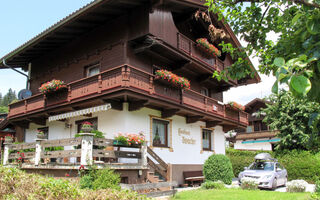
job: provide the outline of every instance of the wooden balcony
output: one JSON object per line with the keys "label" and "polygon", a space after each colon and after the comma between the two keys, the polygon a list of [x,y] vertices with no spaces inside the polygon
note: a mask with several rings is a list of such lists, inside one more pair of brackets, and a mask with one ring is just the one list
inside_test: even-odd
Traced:
{"label": "wooden balcony", "polygon": [[235,140],[242,140],[253,139],[268,138],[272,138],[276,137],[276,136],[278,132],[279,131],[259,131],[259,132],[243,133],[241,133],[237,135],[236,136]]}
{"label": "wooden balcony", "polygon": [[[127,65],[124,65],[104,71],[97,75],[79,80],[68,84],[67,90],[59,92],[53,96],[38,94],[31,97],[9,105],[9,119],[14,121],[20,118],[24,118],[28,120],[36,115],[43,113],[47,115],[52,112],[57,113],[60,109],[63,113],[63,108],[68,107],[72,109],[77,109],[79,103],[92,101],[92,105],[99,103],[101,104],[108,99],[117,97],[119,101],[122,92],[127,92],[127,94],[121,96],[128,96],[129,91],[135,99],[135,101],[139,101],[146,99],[148,102],[147,106],[161,109],[165,107],[169,107],[178,110],[180,110],[178,114],[186,116],[198,115],[203,116],[202,121],[214,121],[223,122],[227,121],[231,125],[237,125],[246,126],[248,123],[248,117],[247,113],[230,109],[227,106],[223,105],[214,99],[203,95],[193,90],[183,90],[166,85],[161,82],[156,80],[154,75],[141,70],[135,67]],[[124,97],[119,102],[129,101]]]}

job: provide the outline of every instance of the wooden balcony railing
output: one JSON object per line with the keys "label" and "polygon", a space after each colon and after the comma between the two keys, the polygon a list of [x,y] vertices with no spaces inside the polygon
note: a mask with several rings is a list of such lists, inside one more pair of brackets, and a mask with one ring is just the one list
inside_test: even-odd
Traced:
{"label": "wooden balcony railing", "polygon": [[247,113],[230,109],[216,100],[192,90],[186,90],[184,91],[176,88],[170,87],[162,82],[156,80],[154,75],[129,65],[125,65],[107,70],[97,75],[79,80],[68,84],[68,90],[62,91],[62,93],[51,97],[40,94],[35,95],[31,97],[9,105],[9,118],[20,116],[30,113],[68,104],[92,97],[96,98],[98,96],[110,92],[114,89],[123,89],[128,88],[164,101],[169,101],[180,105],[194,108],[215,116],[228,119],[241,124],[248,125],[248,117]]}
{"label": "wooden balcony railing", "polygon": [[[94,164],[104,167],[105,166],[116,169],[140,169],[147,168],[147,146],[143,145],[134,147],[121,147],[113,145],[113,140],[101,138],[93,138],[93,134],[83,134],[81,137],[53,140],[36,139],[37,142],[17,144],[13,144],[10,142],[5,142],[5,147],[2,165],[19,165],[23,168],[49,168],[64,169],[68,167],[68,166],[74,168],[81,165],[87,166]],[[54,150],[55,147],[59,150]]]}
{"label": "wooden balcony railing", "polygon": [[[177,49],[187,54],[197,60],[201,63],[208,66],[214,70],[220,71],[224,70],[226,66],[225,67],[224,62],[217,57],[212,57],[210,58],[203,54],[198,48],[196,43],[187,37],[182,34],[178,32],[177,35]],[[232,84],[236,84],[238,83],[234,80],[229,79],[229,83],[230,81]]]}

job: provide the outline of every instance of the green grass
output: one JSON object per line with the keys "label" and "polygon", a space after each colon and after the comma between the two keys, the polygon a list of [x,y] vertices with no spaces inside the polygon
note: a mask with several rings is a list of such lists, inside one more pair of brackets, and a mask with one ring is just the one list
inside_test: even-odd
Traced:
{"label": "green grass", "polygon": [[310,193],[288,193],[268,191],[254,190],[254,191],[238,189],[233,189],[213,190],[215,189],[207,190],[199,189],[197,190],[185,191],[177,193],[178,194],[174,197],[170,199],[175,200],[207,200],[211,199],[218,200],[306,200],[310,198]]}

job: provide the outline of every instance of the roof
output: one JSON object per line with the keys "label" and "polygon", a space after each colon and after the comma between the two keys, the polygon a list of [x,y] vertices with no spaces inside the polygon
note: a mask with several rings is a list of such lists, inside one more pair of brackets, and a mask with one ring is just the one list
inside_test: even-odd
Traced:
{"label": "roof", "polygon": [[245,111],[249,113],[251,113],[251,111],[254,107],[258,106],[256,107],[263,108],[261,107],[265,108],[266,106],[266,104],[271,103],[267,101],[259,98],[255,98],[245,105]]}
{"label": "roof", "polygon": [[[30,40],[23,44],[0,59],[0,68],[7,68],[3,64],[3,60],[5,60],[7,64],[13,67],[18,68],[22,67],[25,70],[27,70],[27,65],[34,59],[44,54],[54,50],[66,44],[109,20],[126,13],[133,8],[142,5],[150,5],[156,2],[149,0],[94,0],[92,2],[77,10],[48,28]],[[182,10],[187,7],[193,7],[197,8],[201,7],[206,8],[204,0],[168,0],[164,1],[160,1],[171,7]],[[228,24],[223,23],[223,25],[232,38],[233,42],[240,48],[240,43],[232,31]],[[260,76],[252,65],[251,67],[256,73],[254,81],[249,83],[256,83],[261,81]]]}
{"label": "roof", "polygon": [[[48,28],[30,40],[1,58],[0,68],[7,68],[2,64],[4,59],[8,65],[16,68],[21,67],[26,70],[29,62],[41,55],[56,49],[76,38],[104,23],[109,20],[126,13],[133,8],[139,6],[148,4],[151,5],[150,0],[94,0],[92,2],[77,10]],[[166,3],[181,9],[185,8],[187,6],[196,7],[203,6],[203,0],[167,0]]]}

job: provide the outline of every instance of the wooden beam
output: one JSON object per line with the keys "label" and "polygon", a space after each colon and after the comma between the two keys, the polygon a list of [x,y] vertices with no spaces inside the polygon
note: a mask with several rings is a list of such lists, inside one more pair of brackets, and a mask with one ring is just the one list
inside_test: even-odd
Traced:
{"label": "wooden beam", "polygon": [[138,101],[133,101],[129,102],[129,109],[127,110],[131,111],[135,111],[140,109],[144,107],[148,102],[148,100],[140,100]]}
{"label": "wooden beam", "polygon": [[206,128],[211,128],[222,123],[222,121],[207,121],[206,124]]}
{"label": "wooden beam", "polygon": [[229,132],[227,131],[233,130],[237,128],[236,126],[228,125],[223,125],[223,131],[225,132]]}
{"label": "wooden beam", "polygon": [[194,123],[198,121],[204,117],[205,116],[187,116],[186,118],[186,122],[187,124],[192,123]]}
{"label": "wooden beam", "polygon": [[180,109],[163,109],[161,113],[161,117],[163,118],[167,118],[171,117],[176,114],[176,113],[180,111]]}
{"label": "wooden beam", "polygon": [[15,126],[18,126],[22,128],[29,129],[29,126],[30,122],[28,121],[15,121],[17,122],[13,122],[11,123]]}
{"label": "wooden beam", "polygon": [[123,102],[115,100],[107,99],[103,99],[104,103],[109,103],[111,104],[111,108],[117,110],[122,111],[123,109]]}

